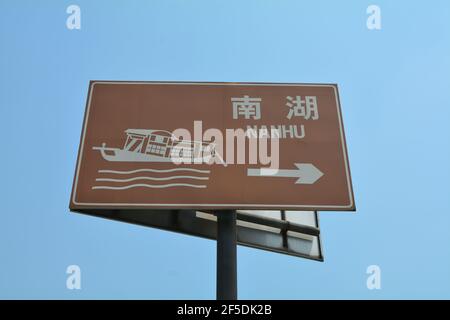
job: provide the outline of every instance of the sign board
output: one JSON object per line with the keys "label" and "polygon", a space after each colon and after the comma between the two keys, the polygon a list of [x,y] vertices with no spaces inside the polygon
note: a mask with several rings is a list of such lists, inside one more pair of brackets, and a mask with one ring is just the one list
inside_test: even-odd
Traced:
{"label": "sign board", "polygon": [[228,209],[263,210],[330,210],[354,211],[355,207],[337,86],[330,84],[205,83],[143,82],[125,82],[91,81],[70,205],[71,210],[80,211],[87,209],[187,209],[207,210]]}

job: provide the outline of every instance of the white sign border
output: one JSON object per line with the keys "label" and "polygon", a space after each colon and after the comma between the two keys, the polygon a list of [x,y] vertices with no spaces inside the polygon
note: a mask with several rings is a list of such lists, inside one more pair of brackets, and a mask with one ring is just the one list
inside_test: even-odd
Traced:
{"label": "white sign border", "polygon": [[[349,164],[343,127],[340,102],[336,84],[306,84],[284,83],[270,83],[216,82],[163,82],[159,81],[155,82],[137,81],[111,81],[95,80],[90,82],[89,94],[82,135],[76,172],[73,188],[72,200],[73,204],[81,206],[95,206],[96,209],[107,208],[111,208],[111,206],[124,208],[129,207],[149,207],[160,208],[164,207],[171,208],[209,208],[216,207],[231,208],[235,209],[242,208],[275,209],[283,208],[296,209],[312,209],[316,211],[338,209],[342,210],[349,209],[354,209],[354,197],[349,169]],[[282,86],[305,87],[332,87],[334,90],[336,102],[339,124],[342,150],[344,158],[347,182],[349,198],[349,204],[344,206],[338,205],[283,205],[275,204],[271,205],[265,204],[179,204],[160,204],[154,203],[150,204],[146,203],[142,204],[134,203],[85,203],[76,201],[76,195],[78,184],[78,177],[83,156],[85,137],[88,122],[93,91],[96,84],[134,84],[157,85],[180,85],[231,86]]]}

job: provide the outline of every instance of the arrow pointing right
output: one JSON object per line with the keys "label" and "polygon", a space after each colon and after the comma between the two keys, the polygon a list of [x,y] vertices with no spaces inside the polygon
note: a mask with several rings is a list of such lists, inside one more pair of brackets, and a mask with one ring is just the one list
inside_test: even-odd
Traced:
{"label": "arrow pointing right", "polygon": [[291,170],[283,169],[276,169],[260,168],[254,169],[250,168],[246,171],[248,176],[273,177],[279,177],[298,178],[294,184],[313,184],[324,175],[319,169],[312,164],[308,163],[295,163],[296,169]]}

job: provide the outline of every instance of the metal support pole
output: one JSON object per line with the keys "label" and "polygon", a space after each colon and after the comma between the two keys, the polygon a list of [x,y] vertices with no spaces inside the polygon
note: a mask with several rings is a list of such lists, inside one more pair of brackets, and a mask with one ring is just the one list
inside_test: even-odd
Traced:
{"label": "metal support pole", "polygon": [[217,220],[217,277],[216,292],[217,300],[237,300],[237,237],[236,216],[236,210],[224,210],[216,212]]}

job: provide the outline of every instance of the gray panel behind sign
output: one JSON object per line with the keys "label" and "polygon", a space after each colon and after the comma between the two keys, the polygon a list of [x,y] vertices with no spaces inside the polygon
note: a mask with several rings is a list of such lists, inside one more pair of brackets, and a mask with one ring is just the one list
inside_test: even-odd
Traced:
{"label": "gray panel behind sign", "polygon": [[[318,214],[312,211],[254,211],[238,210],[237,222],[238,226],[237,231],[238,244],[261,249],[319,261],[323,261],[323,257],[320,240]],[[96,209],[94,210],[76,210],[79,212],[104,218],[172,231],[216,240],[216,217],[213,213],[190,210],[120,210]]]}

